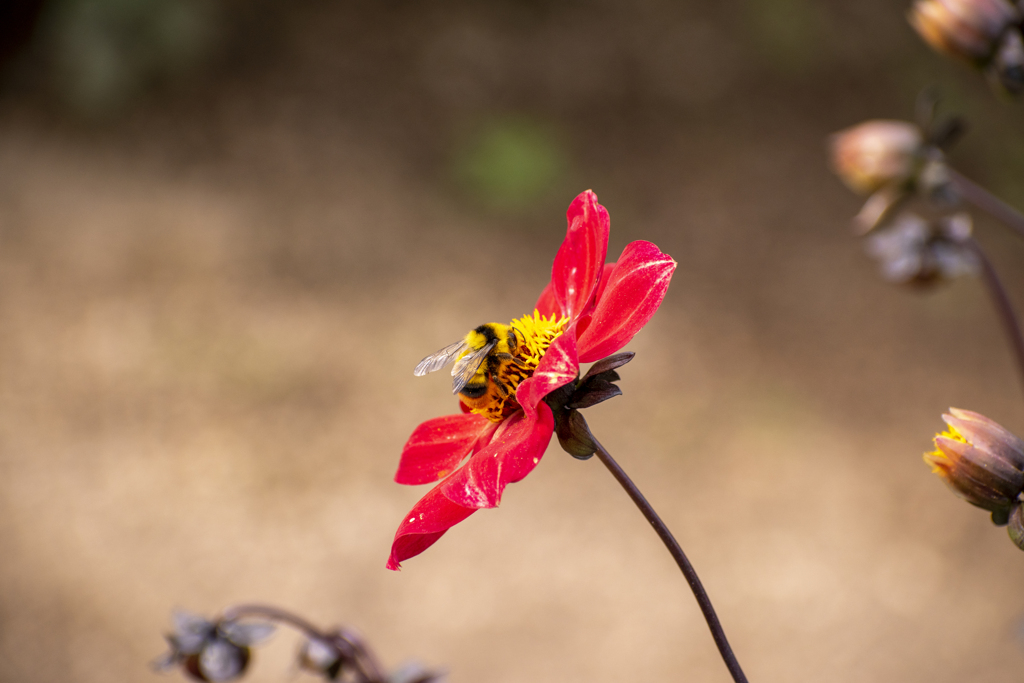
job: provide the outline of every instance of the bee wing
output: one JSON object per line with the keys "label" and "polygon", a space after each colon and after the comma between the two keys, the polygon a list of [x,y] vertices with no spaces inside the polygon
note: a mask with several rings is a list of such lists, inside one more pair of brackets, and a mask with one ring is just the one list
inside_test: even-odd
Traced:
{"label": "bee wing", "polygon": [[462,353],[470,348],[464,340],[460,340],[427,356],[414,368],[414,376],[422,376],[429,373],[437,371],[455,359]]}
{"label": "bee wing", "polygon": [[461,358],[456,362],[452,370],[453,382],[453,394],[458,394],[475,374],[485,359],[497,344],[496,339],[480,349],[472,351]]}

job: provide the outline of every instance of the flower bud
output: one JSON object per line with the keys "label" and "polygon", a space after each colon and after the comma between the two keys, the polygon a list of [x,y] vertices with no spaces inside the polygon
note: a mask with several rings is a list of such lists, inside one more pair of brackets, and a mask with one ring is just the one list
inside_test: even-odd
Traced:
{"label": "flower bud", "polygon": [[571,409],[559,416],[556,420],[555,433],[563,450],[578,459],[585,460],[593,456],[596,451],[596,446],[586,421],[582,414],[577,409]]}
{"label": "flower bud", "polygon": [[910,10],[908,18],[912,26],[931,47],[938,51],[973,63],[979,66],[985,66],[997,51],[1001,38],[1011,25],[1020,19],[1018,11],[1007,0],[918,0]]}
{"label": "flower bud", "polygon": [[240,646],[224,638],[217,638],[207,643],[199,653],[188,657],[185,663],[186,671],[198,680],[210,683],[222,683],[237,679],[245,672],[251,657],[250,649],[245,646]]}
{"label": "flower bud", "polygon": [[328,680],[334,681],[338,679],[346,665],[351,658],[341,651],[336,643],[316,638],[311,638],[304,642],[299,654],[299,667],[322,676]]}
{"label": "flower bud", "polygon": [[1009,515],[1008,525],[1008,533],[1011,539],[1020,549],[1024,550],[1024,507],[1018,502],[1013,507]]}
{"label": "flower bud", "polygon": [[924,136],[917,126],[907,122],[891,120],[871,120],[836,133],[831,140],[832,165],[835,172],[846,185],[856,192],[868,195],[888,185],[900,186],[910,183],[921,167],[926,151]]}
{"label": "flower bud", "polygon": [[934,438],[936,450],[924,455],[925,461],[933,467],[932,471],[940,476],[961,496],[970,503],[992,512],[994,520],[1004,520],[1024,488],[1024,442],[997,423],[978,413],[950,408],[950,414],[942,415],[948,429]]}

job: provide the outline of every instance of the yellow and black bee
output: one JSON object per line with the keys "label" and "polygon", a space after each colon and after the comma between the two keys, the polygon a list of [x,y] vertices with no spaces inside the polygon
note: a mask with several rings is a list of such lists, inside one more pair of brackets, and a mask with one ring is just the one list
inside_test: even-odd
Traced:
{"label": "yellow and black bee", "polygon": [[529,372],[517,358],[521,339],[516,330],[511,326],[498,323],[489,323],[480,326],[471,331],[462,339],[424,358],[414,369],[414,375],[420,376],[436,371],[455,360],[451,373],[453,378],[453,394],[458,394],[468,409],[486,414],[494,411],[488,408],[496,408],[499,414],[504,403]]}
{"label": "yellow and black bee", "polygon": [[415,368],[414,373],[418,377],[435,371],[454,361],[453,375],[453,393],[459,395],[463,405],[472,412],[486,417],[495,422],[500,422],[518,408],[515,398],[515,392],[520,383],[533,374],[549,346],[565,329],[568,319],[552,315],[546,317],[536,310],[531,314],[512,320],[510,324],[490,323],[482,325],[469,332],[464,338],[424,358]]}

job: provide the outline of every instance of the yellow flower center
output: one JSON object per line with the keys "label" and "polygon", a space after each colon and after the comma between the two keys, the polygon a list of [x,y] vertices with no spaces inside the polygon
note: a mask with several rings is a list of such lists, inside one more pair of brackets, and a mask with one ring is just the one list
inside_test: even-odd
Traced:
{"label": "yellow flower center", "polygon": [[[936,449],[925,454],[924,459],[932,468],[932,473],[937,474],[945,478],[948,476],[949,469],[952,465],[947,455],[936,445]],[[948,425],[945,431],[936,435],[935,439],[943,437],[963,443],[968,443],[967,439],[957,431],[954,427]]]}
{"label": "yellow flower center", "polygon": [[[500,422],[519,407],[515,397],[515,391],[521,382],[532,375],[549,346],[564,331],[569,318],[543,317],[536,309],[533,313],[514,320],[508,325],[493,323],[486,325],[499,341],[461,393],[460,400],[472,413],[481,415],[493,422]],[[473,331],[467,335],[467,343],[474,348],[483,348],[481,332]]]}

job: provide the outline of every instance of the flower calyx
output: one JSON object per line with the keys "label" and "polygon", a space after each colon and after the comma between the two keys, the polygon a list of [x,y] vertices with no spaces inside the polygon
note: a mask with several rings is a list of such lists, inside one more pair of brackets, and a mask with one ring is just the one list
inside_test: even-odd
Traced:
{"label": "flower calyx", "polygon": [[429,669],[416,662],[410,662],[389,673],[382,671],[364,643],[354,633],[338,628],[316,636],[308,634],[299,652],[298,664],[300,668],[329,681],[339,681],[367,683],[436,683],[444,679],[443,673]]}
{"label": "flower calyx", "polygon": [[337,680],[347,671],[353,667],[356,659],[356,654],[351,644],[335,631],[326,634],[327,638],[309,638],[302,644],[298,657],[298,666],[303,669],[331,681]]}
{"label": "flower calyx", "polygon": [[1015,545],[1022,550],[1024,550],[1024,505],[1018,500],[1012,507],[1008,516],[1007,523],[1008,534]]}
{"label": "flower calyx", "polygon": [[616,370],[630,361],[635,356],[631,351],[610,356],[595,363],[583,377],[562,387],[548,395],[545,400],[555,416],[555,433],[563,449],[575,458],[585,460],[593,456],[597,449],[596,443],[583,416],[579,411],[593,406],[622,394],[621,390],[615,383],[621,378]]}

